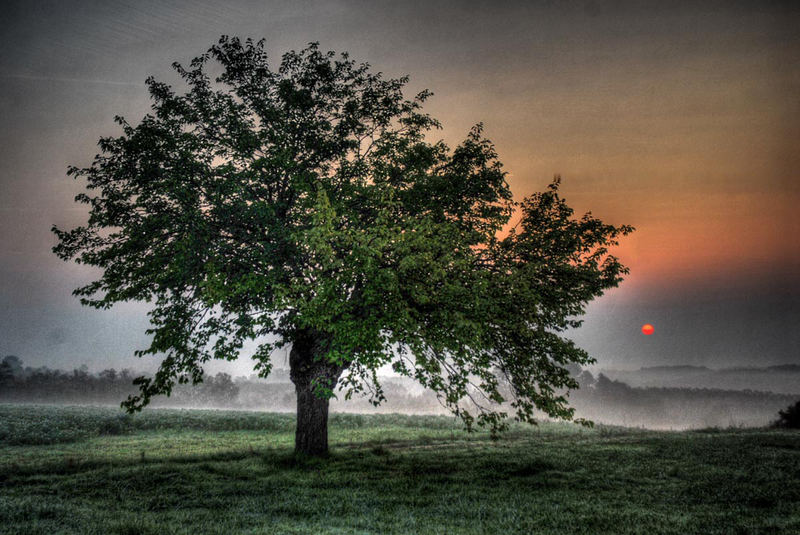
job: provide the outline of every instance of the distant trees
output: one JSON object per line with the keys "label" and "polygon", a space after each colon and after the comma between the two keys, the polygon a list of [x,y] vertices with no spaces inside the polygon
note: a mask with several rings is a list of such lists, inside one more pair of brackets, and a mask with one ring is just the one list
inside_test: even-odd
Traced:
{"label": "distant trees", "polygon": [[[9,402],[85,403],[116,404],[121,400],[137,391],[132,382],[136,374],[126,369],[119,371],[111,368],[92,375],[85,366],[69,371],[55,370],[44,367],[38,368],[24,367],[20,358],[8,355],[0,364],[0,401]],[[161,399],[159,405],[231,407],[238,402],[239,387],[227,373],[218,373],[217,375],[205,377],[203,383],[198,387],[192,388],[186,387],[177,389],[172,399]]]}
{"label": "distant trees", "polygon": [[3,388],[13,382],[14,376],[12,372],[10,367],[3,361],[0,365],[0,388]]}
{"label": "distant trees", "polygon": [[21,374],[22,370],[22,363],[20,359],[13,355],[7,355],[0,364],[0,393],[11,387],[14,383],[15,377]]}
{"label": "distant trees", "polygon": [[[693,428],[772,425],[777,428],[797,429],[800,412],[796,394],[780,394],[762,391],[697,388],[632,387],[624,382],[611,379],[601,373],[595,378],[588,371],[572,365],[569,371],[582,387],[571,393],[569,398],[578,415],[604,424],[656,428]],[[107,369],[94,374],[84,369],[67,371],[44,368],[23,367],[21,360],[0,361],[0,403],[114,404],[137,390],[130,382],[137,374],[129,370]],[[152,400],[155,407],[265,409],[277,412],[288,412],[296,408],[296,392],[287,369],[275,369],[267,380],[255,376],[234,378],[224,373],[206,376],[198,386],[179,385],[170,397],[159,397]],[[423,389],[403,377],[382,377],[381,382],[390,401],[377,409],[365,397],[344,402],[335,399],[333,410],[353,412],[397,412],[423,414],[441,413],[445,411],[432,391]],[[781,417],[774,422],[776,412]]]}
{"label": "distant trees", "polygon": [[9,355],[4,357],[2,363],[0,363],[0,384],[5,381],[13,379],[13,377],[21,374],[22,370],[22,361],[17,356]]}

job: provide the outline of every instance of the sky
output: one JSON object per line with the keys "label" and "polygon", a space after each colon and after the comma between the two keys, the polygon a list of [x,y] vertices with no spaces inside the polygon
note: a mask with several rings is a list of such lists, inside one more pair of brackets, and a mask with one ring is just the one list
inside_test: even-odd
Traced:
{"label": "sky", "polygon": [[[0,355],[15,354],[30,366],[152,369],[155,362],[133,358],[133,350],[148,346],[146,306],[132,302],[103,312],[81,307],[70,291],[97,276],[91,269],[59,261],[50,249],[56,243],[49,227],[69,228],[85,222],[86,208],[71,201],[83,186],[65,175],[68,165],[88,166],[101,136],[120,134],[112,118],[120,114],[135,124],[150,108],[144,80],[150,75],[181,88],[170,63],[186,63],[216,42],[221,34],[265,39],[273,58],[317,40],[324,49],[346,52],[390,76],[410,75],[409,96],[426,87],[435,93],[424,109],[445,125],[439,135],[453,146],[464,138],[472,125],[483,121],[486,135],[494,142],[517,199],[543,189],[557,173],[563,177],[561,192],[578,214],[589,211],[606,222],[637,227],[615,252],[632,271],[623,284],[589,305],[583,326],[569,335],[599,361],[597,367],[630,369],[660,365],[762,366],[800,362],[800,96],[800,4],[791,2],[434,2],[328,1],[324,2],[98,1],[35,1],[3,2],[0,65]],[[253,366],[246,361],[208,368],[248,375]],[[646,322],[655,326],[655,334],[644,337],[639,328]]]}

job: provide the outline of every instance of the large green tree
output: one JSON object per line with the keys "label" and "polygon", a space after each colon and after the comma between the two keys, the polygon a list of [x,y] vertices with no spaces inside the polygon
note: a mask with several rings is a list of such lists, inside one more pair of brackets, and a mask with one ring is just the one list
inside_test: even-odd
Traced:
{"label": "large green tree", "polygon": [[[370,396],[376,404],[385,398],[375,371],[386,365],[437,392],[442,402],[465,421],[502,429],[509,405],[517,419],[533,422],[536,409],[554,417],[571,418],[565,392],[578,386],[564,366],[592,360],[562,334],[577,324],[587,302],[619,283],[626,270],[607,249],[632,228],[610,226],[588,215],[576,220],[558,192],[558,180],[542,193],[514,202],[495,150],[477,125],[455,149],[426,138],[440,125],[420,107],[430,94],[426,90],[407,100],[402,91],[408,78],[388,79],[344,55],[320,51],[317,45],[285,54],[276,69],[270,66],[263,44],[225,37],[187,67],[173,64],[188,88],[181,94],[165,83],[147,79],[153,110],[135,126],[118,117],[123,134],[99,140],[101,152],[87,168],[70,168],[69,174],[86,180],[87,191],[75,199],[89,206],[89,224],[67,231],[57,229],[56,255],[102,269],[101,278],[74,291],[86,305],[103,309],[126,300],[150,302],[151,346],[136,353],[162,357],[157,374],[136,379],[141,391],[122,405],[136,411],[156,395],[169,394],[176,383],[202,382],[204,363],[212,359],[236,360],[249,339],[260,343],[252,356],[261,375],[270,373],[270,356],[277,348],[290,347],[290,370],[297,394],[296,451],[308,454],[326,453],[328,404],[334,390]],[[507,231],[512,215],[520,221]]]}

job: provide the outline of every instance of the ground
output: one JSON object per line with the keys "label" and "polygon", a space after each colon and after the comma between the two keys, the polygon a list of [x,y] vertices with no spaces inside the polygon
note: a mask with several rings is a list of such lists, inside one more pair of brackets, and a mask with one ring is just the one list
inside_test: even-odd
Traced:
{"label": "ground", "polygon": [[109,408],[0,405],[0,533],[194,534],[207,533],[321,534],[656,533],[800,533],[800,432],[734,429],[687,432],[660,432],[599,426],[591,429],[563,423],[545,423],[537,427],[516,427],[495,442],[486,433],[465,434],[451,418],[437,417],[335,414],[331,421],[331,457],[323,460],[299,460],[292,457],[293,415],[212,411],[152,410],[131,418]]}

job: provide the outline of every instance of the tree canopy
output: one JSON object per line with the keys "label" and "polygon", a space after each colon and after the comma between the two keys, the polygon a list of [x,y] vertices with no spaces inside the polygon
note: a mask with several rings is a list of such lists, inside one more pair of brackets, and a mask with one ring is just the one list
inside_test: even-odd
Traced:
{"label": "tree canopy", "polygon": [[[586,303],[620,282],[627,269],[607,250],[633,228],[606,224],[588,214],[578,219],[558,193],[559,181],[520,202],[514,201],[495,149],[478,124],[456,148],[429,139],[440,124],[421,109],[430,92],[404,97],[407,78],[390,79],[345,55],[321,51],[317,44],[285,54],[275,69],[268,60],[264,42],[225,37],[188,65],[173,64],[187,88],[182,93],[152,78],[147,79],[153,110],[135,126],[117,116],[122,135],[99,139],[100,152],[88,168],[70,168],[69,175],[86,180],[87,191],[75,199],[89,206],[88,224],[71,230],[53,229],[60,243],[53,250],[59,257],[102,268],[99,279],[74,291],[86,305],[103,309],[122,301],[149,301],[152,343],[136,354],[161,356],[160,369],[153,378],[139,378],[140,393],[123,403],[129,410],[141,409],[154,395],[169,394],[175,383],[202,382],[204,362],[252,356],[261,375],[269,375],[273,351],[288,345],[300,411],[301,390],[323,400],[338,386],[348,395],[365,394],[378,404],[384,397],[376,371],[385,365],[437,392],[442,402],[466,422],[501,428],[506,416],[498,403],[508,400],[517,419],[533,422],[536,408],[553,417],[571,418],[565,391],[578,386],[564,366],[590,363],[592,358],[563,335],[566,329],[578,326]],[[259,342],[252,355],[241,355],[248,340]]]}

